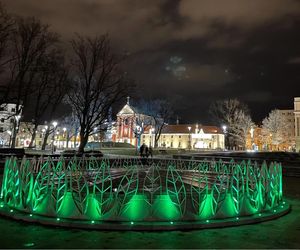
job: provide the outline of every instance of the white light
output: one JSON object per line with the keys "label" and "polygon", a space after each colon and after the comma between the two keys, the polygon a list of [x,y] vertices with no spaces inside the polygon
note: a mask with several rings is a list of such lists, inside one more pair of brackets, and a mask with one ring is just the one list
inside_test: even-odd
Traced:
{"label": "white light", "polygon": [[191,127],[189,125],[188,127],[189,133],[191,131]]}
{"label": "white light", "polygon": [[65,133],[67,129],[64,127],[63,130]]}
{"label": "white light", "polygon": [[47,124],[45,127],[46,131],[48,128]]}
{"label": "white light", "polygon": [[58,123],[55,121],[51,124],[55,127],[56,127]]}

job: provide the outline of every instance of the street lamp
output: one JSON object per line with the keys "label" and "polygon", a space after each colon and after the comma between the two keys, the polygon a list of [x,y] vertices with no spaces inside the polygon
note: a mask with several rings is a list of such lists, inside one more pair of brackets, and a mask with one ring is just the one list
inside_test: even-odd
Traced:
{"label": "street lamp", "polygon": [[58,123],[55,121],[52,123],[53,127],[52,142],[52,155],[54,152],[54,147],[55,133],[56,128]]}
{"label": "street lamp", "polygon": [[134,132],[137,139],[137,151],[138,153],[138,149],[140,148],[140,141],[141,137],[140,139],[142,132],[143,134],[143,123],[142,121],[142,126],[138,125],[137,124]]}
{"label": "street lamp", "polygon": [[[151,128],[151,131],[153,139],[153,145],[152,142],[152,137],[151,140],[150,147],[152,143],[153,147],[155,147],[155,128]],[[154,135],[154,136],[153,137],[153,135]]]}
{"label": "street lamp", "polygon": [[65,146],[66,145],[66,149],[67,147],[67,143],[65,144],[66,138],[66,132],[67,130],[65,126],[63,129],[63,149]]}
{"label": "street lamp", "polygon": [[227,127],[228,126],[224,125],[222,127],[224,135],[224,147],[226,150],[226,139]]}
{"label": "street lamp", "polygon": [[254,149],[253,145],[254,143],[254,129],[251,125],[250,133],[251,137],[251,145],[253,151]]}
{"label": "street lamp", "polygon": [[191,126],[188,126],[189,134],[189,146],[188,147],[190,151],[191,149],[191,135],[190,130],[191,132]]}

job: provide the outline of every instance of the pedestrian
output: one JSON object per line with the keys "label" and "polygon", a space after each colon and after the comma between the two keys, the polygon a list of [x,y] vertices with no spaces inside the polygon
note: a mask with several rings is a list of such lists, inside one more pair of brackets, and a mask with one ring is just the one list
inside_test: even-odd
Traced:
{"label": "pedestrian", "polygon": [[140,147],[140,157],[143,157],[144,155],[145,148],[145,144],[143,143]]}

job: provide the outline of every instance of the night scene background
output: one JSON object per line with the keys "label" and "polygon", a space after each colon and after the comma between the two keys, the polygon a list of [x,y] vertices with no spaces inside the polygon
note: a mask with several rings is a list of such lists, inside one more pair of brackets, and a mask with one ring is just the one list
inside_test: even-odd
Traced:
{"label": "night scene background", "polygon": [[126,56],[125,68],[128,73],[136,82],[139,90],[132,97],[162,98],[168,96],[176,99],[175,114],[179,116],[180,122],[190,122],[211,123],[207,109],[214,100],[228,98],[236,98],[248,104],[253,120],[258,123],[274,108],[289,109],[293,107],[293,99],[300,90],[300,31],[300,2],[296,0],[251,1],[237,0],[221,1],[199,0],[138,0],[101,0],[54,0],[50,1],[26,0],[2,1],[8,12],[23,16],[34,16],[51,26],[51,30],[59,33],[66,46],[75,33],[92,36],[98,34],[108,33],[114,48]]}

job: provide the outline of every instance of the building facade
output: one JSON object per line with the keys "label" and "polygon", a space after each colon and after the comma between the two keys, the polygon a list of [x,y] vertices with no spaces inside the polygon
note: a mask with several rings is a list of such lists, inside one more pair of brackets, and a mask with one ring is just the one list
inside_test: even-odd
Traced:
{"label": "building facade", "polygon": [[18,122],[20,117],[16,115],[16,104],[10,103],[6,104],[4,104],[0,105],[0,147],[3,146],[8,146],[10,142],[15,122]]}
{"label": "building facade", "polygon": [[295,97],[294,100],[294,112],[295,130],[295,146],[296,152],[300,152],[300,97]]}
{"label": "building facade", "polygon": [[[164,148],[185,149],[199,149],[214,150],[224,150],[225,146],[225,136],[221,128],[214,126],[206,126],[195,124],[177,124],[175,125],[167,125],[163,128],[162,132],[158,141],[158,147]],[[149,146],[154,146],[154,135],[150,127],[142,136],[142,142]]]}
{"label": "building facade", "polygon": [[140,138],[144,131],[151,126],[152,122],[152,117],[148,116],[137,111],[134,107],[130,105],[128,96],[126,105],[118,112],[117,116],[117,120],[115,124],[115,128],[113,129],[112,138],[114,142],[122,142],[131,144],[137,147],[140,143]]}
{"label": "building facade", "polygon": [[284,119],[286,123],[285,131],[284,136],[285,139],[283,143],[278,146],[280,146],[280,150],[287,151],[292,151],[295,147],[295,116],[294,111],[293,109],[283,110],[280,109],[279,111],[281,115]]}

